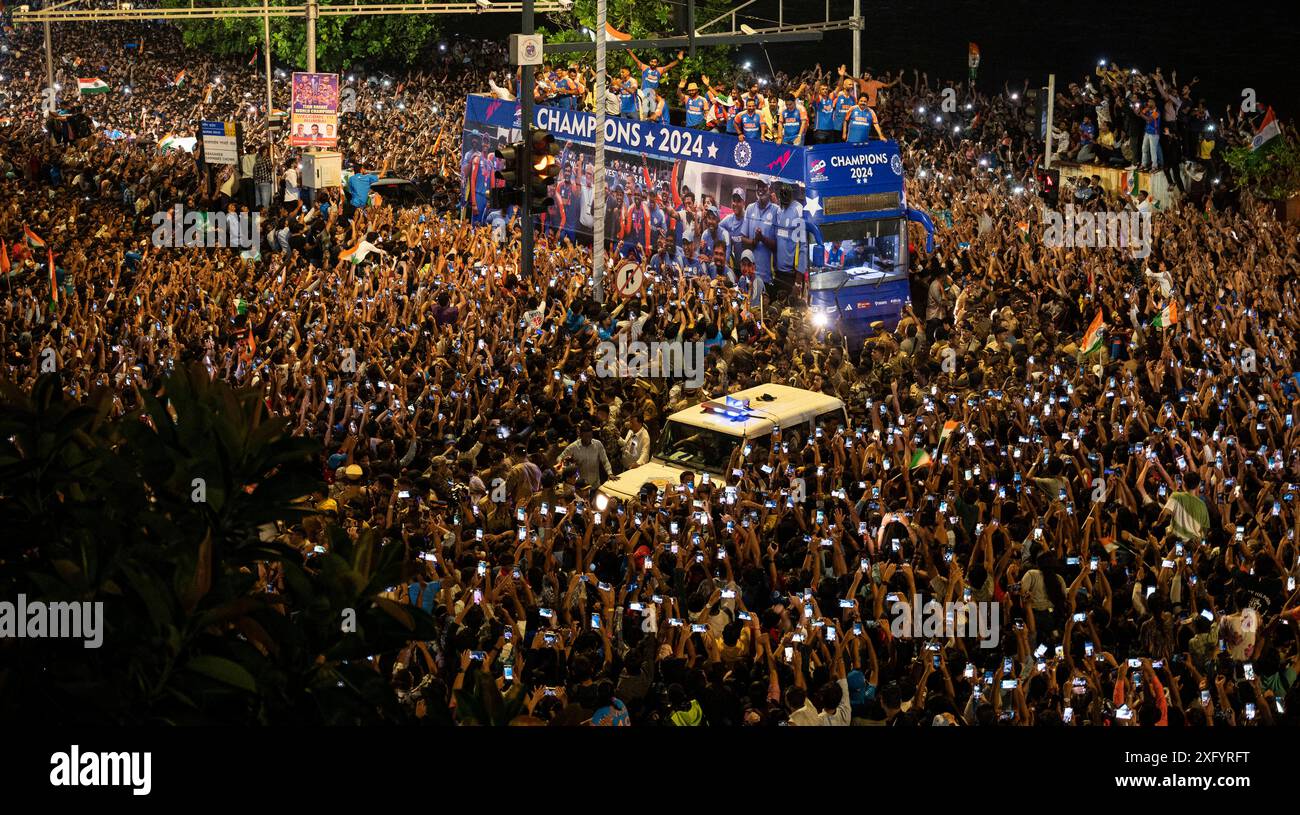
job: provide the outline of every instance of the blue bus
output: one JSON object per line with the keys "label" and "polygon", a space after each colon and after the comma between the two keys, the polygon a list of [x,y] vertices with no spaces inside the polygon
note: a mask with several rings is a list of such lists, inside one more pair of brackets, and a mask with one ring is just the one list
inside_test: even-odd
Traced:
{"label": "blue bus", "polygon": [[[813,311],[853,341],[866,335],[876,319],[893,327],[910,298],[908,220],[901,155],[895,141],[805,146],[739,140],[735,135],[608,116],[605,125],[607,195],[605,229],[608,252],[653,264],[669,261],[690,268],[716,258],[734,270],[742,251],[740,238],[769,226],[777,247],[755,246],[757,273],[769,284],[776,274],[795,279]],[[583,112],[538,105],[533,124],[550,132],[562,149],[559,158],[561,171],[550,194],[555,204],[537,220],[537,228],[559,239],[591,241],[594,216],[591,186],[596,116]],[[467,101],[462,158],[462,202],[477,222],[503,222],[502,213],[491,211],[488,200],[496,167],[494,150],[521,137],[521,105],[482,95],[470,95]],[[932,236],[932,224],[913,210],[909,216],[921,221]]]}

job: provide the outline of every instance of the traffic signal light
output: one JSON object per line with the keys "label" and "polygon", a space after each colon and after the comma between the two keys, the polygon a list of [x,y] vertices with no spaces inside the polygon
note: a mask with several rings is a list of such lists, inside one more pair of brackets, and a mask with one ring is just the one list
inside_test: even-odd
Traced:
{"label": "traffic signal light", "polygon": [[489,206],[504,213],[508,208],[519,204],[524,175],[523,168],[523,142],[519,142],[501,146],[493,153],[501,163],[494,176],[495,180],[500,182],[500,186],[494,186],[490,191]]}
{"label": "traffic signal light", "polygon": [[553,135],[544,129],[532,128],[529,132],[531,164],[529,172],[530,210],[534,213],[544,212],[555,203],[549,195],[549,188],[560,173],[560,168],[556,157],[560,152],[560,147],[556,145]]}

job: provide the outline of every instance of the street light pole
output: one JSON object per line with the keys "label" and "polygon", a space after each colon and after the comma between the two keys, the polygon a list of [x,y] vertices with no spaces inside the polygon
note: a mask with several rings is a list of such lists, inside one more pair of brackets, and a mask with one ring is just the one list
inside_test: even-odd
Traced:
{"label": "street light pole", "polygon": [[[523,183],[521,193],[521,251],[520,278],[526,282],[531,281],[534,263],[534,249],[533,219],[530,210],[531,202],[532,146],[529,134],[533,119],[534,101],[534,65],[524,65],[521,70],[522,76],[519,90],[521,106],[521,127],[523,139],[522,162]],[[534,34],[534,0],[522,0],[522,34],[529,35]]]}
{"label": "street light pole", "polygon": [[861,50],[862,28],[858,27],[857,22],[861,17],[861,0],[854,0],[853,7],[853,17],[855,22],[855,26],[853,30],[852,68],[854,80],[858,79],[862,74],[861,57]]}
{"label": "street light pole", "polygon": [[306,0],[306,34],[307,56],[307,72],[316,72],[316,25],[318,12],[317,0]]}
{"label": "street light pole", "polygon": [[598,302],[604,302],[603,290],[605,267],[604,245],[605,237],[606,175],[605,166],[605,134],[607,85],[606,68],[606,40],[607,0],[597,0],[595,28],[596,42],[595,110],[596,122],[593,179],[593,297]]}
{"label": "street light pole", "polygon": [[52,58],[52,43],[50,23],[45,21],[44,26],[44,42],[46,62],[46,68],[47,88],[53,89],[54,85],[54,78]]}
{"label": "street light pole", "polygon": [[1049,74],[1047,94],[1047,101],[1044,168],[1050,170],[1052,165],[1052,143],[1054,111],[1054,102],[1055,74]]}
{"label": "street light pole", "polygon": [[267,111],[268,120],[273,110],[271,60],[271,48],[268,0],[263,0],[263,17],[265,64],[265,75]]}

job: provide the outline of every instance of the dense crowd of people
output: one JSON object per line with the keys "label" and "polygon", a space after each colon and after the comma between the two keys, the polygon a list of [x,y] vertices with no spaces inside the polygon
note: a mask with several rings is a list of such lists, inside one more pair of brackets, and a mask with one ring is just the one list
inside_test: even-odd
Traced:
{"label": "dense crowd of people", "polygon": [[[502,62],[500,45],[458,42],[429,70],[350,77],[357,112],[343,115],[340,145],[358,180],[304,200],[294,153],[270,139],[255,69],[184,50],[171,29],[57,26],[63,110],[80,102],[96,127],[81,139],[33,105],[45,80],[38,31],[19,31],[7,39],[0,159],[0,230],[11,266],[3,285],[2,377],[30,388],[50,347],[70,398],[109,387],[119,413],[135,412],[175,366],[201,362],[214,377],[265,391],[268,407],[323,445],[317,515],[281,533],[312,564],[328,556],[327,525],[374,530],[406,547],[409,578],[392,596],[432,614],[441,636],[376,660],[415,721],[469,720],[454,691],[501,693],[521,706],[513,723],[565,725],[831,725],[1244,726],[1294,724],[1300,711],[1300,594],[1296,356],[1298,235],[1261,203],[1203,182],[1155,217],[1151,255],[1049,246],[1038,237],[1041,141],[1023,87],[990,94],[957,82],[958,111],[941,113],[945,87],[921,73],[855,77],[816,69],[746,88],[747,77],[676,77],[666,64],[656,94],[683,81],[683,113],[744,130],[751,122],[729,106],[763,111],[759,138],[783,137],[793,108],[804,139],[846,138],[846,126],[817,116],[836,86],[865,94],[871,133],[899,140],[908,172],[908,202],[936,216],[936,251],[912,253],[925,297],[858,347],[811,321],[799,302],[755,302],[734,268],[662,274],[640,297],[615,304],[592,300],[589,251],[564,235],[543,238],[531,276],[521,271],[517,223],[501,235],[459,213],[462,95]],[[1061,91],[1062,155],[1215,177],[1222,146],[1248,138],[1251,122],[1212,117],[1189,83],[1108,67]],[[597,495],[602,480],[646,461],[668,413],[765,382],[835,394],[847,405],[850,424],[708,475],[622,503]],[[619,335],[706,343],[704,382],[598,377],[593,348]],[[178,204],[195,211],[260,212],[261,251],[155,248],[151,217]],[[159,143],[208,119],[243,118],[256,165],[252,187]],[[431,201],[395,207],[369,194],[378,169],[430,183]],[[898,637],[893,621],[930,602],[959,604],[941,633]],[[992,643],[952,630],[974,607],[994,608],[1002,630]],[[1140,207],[1141,201],[1096,190],[1080,203],[1100,211]],[[538,85],[580,99],[588,84],[563,73]],[[109,93],[75,98],[80,76],[103,78]],[[658,113],[654,98],[635,97],[619,112]],[[699,82],[724,116],[701,113]],[[809,485],[802,503],[787,499],[796,478]],[[268,569],[257,589],[276,591],[281,576]],[[276,81],[276,108],[287,106],[287,82]],[[511,96],[506,77],[492,75],[493,92]]]}

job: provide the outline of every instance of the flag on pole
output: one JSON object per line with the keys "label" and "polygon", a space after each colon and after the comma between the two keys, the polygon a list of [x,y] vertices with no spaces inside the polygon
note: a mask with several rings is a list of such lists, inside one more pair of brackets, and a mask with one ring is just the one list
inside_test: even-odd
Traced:
{"label": "flag on pole", "polygon": [[1089,326],[1085,332],[1082,343],[1082,351],[1084,355],[1100,348],[1103,342],[1104,328],[1103,314],[1100,308],[1098,314]]}
{"label": "flag on pole", "polygon": [[908,468],[912,470],[928,465],[932,463],[932,457],[927,451],[919,449],[913,455]]}
{"label": "flag on pole", "polygon": [[52,248],[47,247],[48,266],[52,300],[56,305],[60,299],[59,295],[56,268],[54,262]]}
{"label": "flag on pole", "polygon": [[941,430],[939,439],[940,443],[947,439],[951,434],[957,430],[960,424],[957,420],[950,420],[945,422]]}
{"label": "flag on pole", "polygon": [[38,236],[28,227],[24,224],[24,239],[28,248],[34,252],[46,247],[45,241]]}
{"label": "flag on pole", "polygon": [[1256,150],[1273,138],[1280,135],[1280,128],[1276,119],[1273,109],[1269,106],[1259,129],[1256,134],[1252,139],[1251,146],[1252,151]]}
{"label": "flag on pole", "polygon": [[630,35],[622,32],[614,28],[611,24],[607,22],[605,27],[606,35],[611,39],[622,41],[628,41],[632,39]]}
{"label": "flag on pole", "polygon": [[973,42],[968,42],[968,66],[972,71],[979,67],[980,61],[980,50],[978,45]]}
{"label": "flag on pole", "polygon": [[185,79],[187,72],[185,69],[183,69],[177,73],[173,81],[174,87],[180,87]]}
{"label": "flag on pole", "polygon": [[81,94],[92,94],[107,93],[110,89],[109,85],[101,79],[95,78],[78,78],[78,87]]}
{"label": "flag on pole", "polygon": [[1151,327],[1165,328],[1177,322],[1178,316],[1177,302],[1172,300],[1165,305],[1151,323]]}

